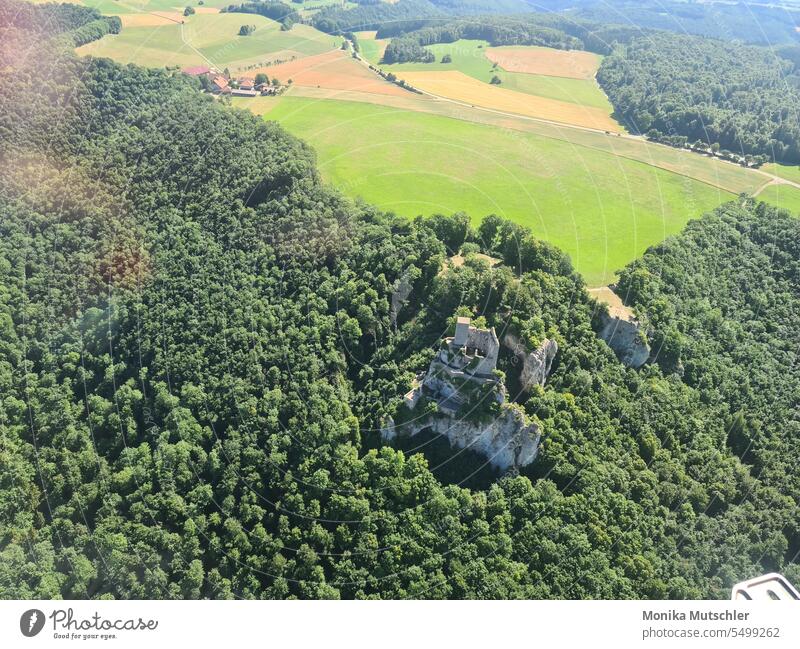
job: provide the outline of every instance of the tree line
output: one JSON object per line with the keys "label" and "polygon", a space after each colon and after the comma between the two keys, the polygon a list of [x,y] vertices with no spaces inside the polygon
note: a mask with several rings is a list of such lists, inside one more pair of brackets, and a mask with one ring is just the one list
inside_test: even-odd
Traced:
{"label": "tree line", "polygon": [[710,39],[662,32],[636,39],[624,46],[619,46],[602,62],[597,78],[613,104],[617,115],[635,132],[648,133],[656,139],[667,136],[682,136],[690,143],[699,142],[743,156],[761,156],[787,163],[800,163],[800,120],[798,116],[799,88],[791,79],[797,76],[796,64],[767,49]]}
{"label": "tree line", "polygon": [[283,30],[289,30],[295,24],[302,21],[299,13],[291,6],[277,0],[269,0],[262,2],[245,2],[241,4],[232,4],[222,8],[220,12],[235,13],[247,13],[260,15],[280,23]]}

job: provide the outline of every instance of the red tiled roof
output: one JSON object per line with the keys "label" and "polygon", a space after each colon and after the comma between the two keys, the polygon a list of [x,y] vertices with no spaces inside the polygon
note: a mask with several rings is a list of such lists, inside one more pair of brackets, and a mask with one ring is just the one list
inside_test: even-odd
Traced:
{"label": "red tiled roof", "polygon": [[208,74],[211,70],[207,67],[203,66],[193,66],[182,69],[182,73],[192,76],[199,76],[204,74]]}

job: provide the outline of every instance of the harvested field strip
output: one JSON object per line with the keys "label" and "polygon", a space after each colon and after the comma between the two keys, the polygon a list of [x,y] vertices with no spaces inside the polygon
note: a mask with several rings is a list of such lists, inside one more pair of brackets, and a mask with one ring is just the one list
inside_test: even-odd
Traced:
{"label": "harvested field strip", "polygon": [[400,76],[410,85],[423,91],[442,97],[489,109],[582,127],[618,133],[622,127],[602,109],[582,106],[557,100],[520,93],[483,83],[460,72],[403,72]]}
{"label": "harvested field strip", "polygon": [[282,64],[256,69],[252,73],[265,72],[271,79],[275,78],[286,84],[291,78],[293,86],[304,86],[323,89],[330,91],[356,91],[365,93],[394,96],[411,96],[410,92],[386,81],[371,72],[342,50],[332,50],[323,54],[304,58]]}
{"label": "harvested field strip", "polygon": [[526,47],[493,47],[486,49],[486,55],[488,59],[506,71],[531,74],[536,74],[577,79],[593,79],[602,59],[599,55],[589,52],[574,50],[558,50],[550,48],[524,46]]}
{"label": "harvested field strip", "polygon": [[120,16],[123,28],[150,27],[156,26],[180,24],[184,18],[182,14],[177,12],[154,12],[152,13],[138,13],[124,14]]}

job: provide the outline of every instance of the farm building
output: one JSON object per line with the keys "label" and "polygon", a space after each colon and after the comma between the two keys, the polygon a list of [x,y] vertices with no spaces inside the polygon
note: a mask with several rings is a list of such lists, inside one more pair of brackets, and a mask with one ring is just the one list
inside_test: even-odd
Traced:
{"label": "farm building", "polygon": [[235,97],[255,97],[259,95],[259,92],[251,89],[249,90],[239,88],[237,89],[232,89],[231,95]]}
{"label": "farm building", "polygon": [[189,76],[197,77],[205,75],[211,72],[210,68],[203,66],[191,66],[183,69],[182,72]]}
{"label": "farm building", "polygon": [[244,90],[250,91],[254,90],[255,83],[253,78],[249,77],[242,77],[237,80],[237,82],[239,89]]}
{"label": "farm building", "polygon": [[225,92],[226,89],[230,90],[228,85],[228,81],[225,77],[217,75],[212,80],[211,88],[212,92],[219,93]]}

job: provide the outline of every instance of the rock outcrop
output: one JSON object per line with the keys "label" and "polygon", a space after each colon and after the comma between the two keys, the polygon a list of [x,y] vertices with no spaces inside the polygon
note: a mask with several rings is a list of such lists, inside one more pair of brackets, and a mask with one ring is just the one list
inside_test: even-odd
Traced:
{"label": "rock outcrop", "polygon": [[603,319],[603,326],[600,336],[611,348],[624,365],[637,369],[645,364],[650,356],[651,350],[636,320],[620,318],[606,315]]}
{"label": "rock outcrop", "polygon": [[537,457],[541,435],[537,426],[529,422],[521,408],[514,404],[504,404],[500,410],[500,415],[487,422],[473,422],[438,414],[434,414],[396,426],[392,417],[386,417],[381,432],[384,441],[391,442],[398,436],[413,436],[426,429],[447,437],[452,447],[472,450],[484,456],[494,468],[501,471],[512,469],[519,469],[532,463]]}
{"label": "rock outcrop", "polygon": [[553,363],[558,352],[558,344],[553,340],[545,339],[537,349],[529,353],[517,336],[507,332],[503,339],[503,343],[516,357],[522,364],[520,375],[520,387],[524,390],[529,390],[535,385],[544,386],[551,371]]}
{"label": "rock outcrop", "polygon": [[[453,447],[471,449],[483,455],[498,470],[519,469],[533,462],[538,452],[540,433],[518,405],[506,403],[506,389],[499,374],[495,372],[500,344],[494,329],[483,329],[472,326],[469,318],[459,317],[457,321],[455,335],[444,339],[427,372],[417,377],[404,399],[401,424],[396,424],[392,416],[383,421],[381,435],[387,443],[400,435],[412,436],[427,428],[447,437]],[[557,347],[545,346],[530,355],[528,375],[530,380],[543,381],[549,371]],[[426,408],[418,406],[422,401]]]}

